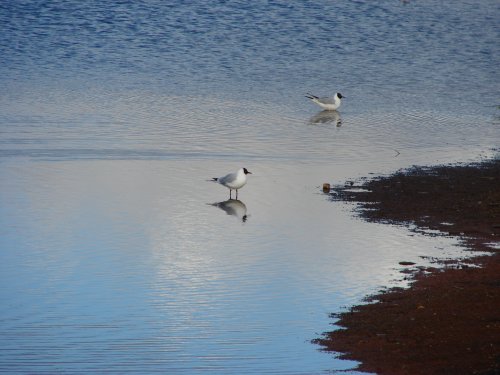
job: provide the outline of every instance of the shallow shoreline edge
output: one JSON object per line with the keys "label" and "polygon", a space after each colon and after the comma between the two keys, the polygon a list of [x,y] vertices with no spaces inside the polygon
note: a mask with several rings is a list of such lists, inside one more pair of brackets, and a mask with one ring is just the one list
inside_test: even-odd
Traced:
{"label": "shallow shoreline edge", "polygon": [[335,187],[330,195],[333,200],[354,202],[358,204],[357,213],[366,220],[398,224],[415,224],[416,228],[437,230],[446,235],[459,236],[468,249],[492,252],[490,256],[478,256],[430,268],[418,268],[411,273],[412,283],[409,289],[396,288],[368,297],[370,303],[352,307],[349,311],[334,315],[336,325],[342,327],[313,341],[328,351],[340,353],[338,357],[362,362],[355,370],[380,374],[500,374],[500,254],[498,247],[500,240],[500,158],[467,165],[451,165],[428,167],[414,167],[391,175]]}

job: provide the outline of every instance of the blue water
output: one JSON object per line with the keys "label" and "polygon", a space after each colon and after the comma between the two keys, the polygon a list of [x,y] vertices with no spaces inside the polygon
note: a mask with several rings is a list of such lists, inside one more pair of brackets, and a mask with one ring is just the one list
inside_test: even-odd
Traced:
{"label": "blue water", "polygon": [[[340,360],[309,342],[331,328],[329,313],[341,311],[379,288],[399,282],[398,261],[405,260],[425,264],[427,257],[452,257],[463,253],[456,238],[427,238],[402,228],[366,223],[352,216],[351,206],[331,202],[319,190],[323,182],[338,183],[373,174],[385,174],[411,165],[462,162],[493,156],[500,140],[499,29],[500,4],[496,1],[395,1],[208,2],[120,1],[31,1],[0,2],[0,284],[0,372],[49,374],[110,373],[318,374],[353,368],[356,363]],[[206,180],[244,166],[254,173],[235,202],[227,202],[228,191]],[[307,91],[326,96],[338,91],[346,97],[338,113],[323,113],[303,96]]]}

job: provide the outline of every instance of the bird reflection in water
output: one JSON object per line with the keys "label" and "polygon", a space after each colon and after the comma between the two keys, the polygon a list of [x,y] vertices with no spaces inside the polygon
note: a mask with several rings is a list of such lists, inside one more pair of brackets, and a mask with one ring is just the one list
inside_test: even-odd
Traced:
{"label": "bird reflection in water", "polygon": [[340,116],[339,112],[338,112],[334,110],[325,110],[318,113],[312,117],[310,118],[309,123],[314,124],[320,124],[333,123],[338,127],[340,127],[342,123],[342,120]]}
{"label": "bird reflection in water", "polygon": [[237,216],[236,217],[243,222],[246,222],[247,218],[248,218],[246,205],[242,201],[235,199],[230,199],[225,201],[211,204],[211,205],[219,208],[226,212],[229,215]]}

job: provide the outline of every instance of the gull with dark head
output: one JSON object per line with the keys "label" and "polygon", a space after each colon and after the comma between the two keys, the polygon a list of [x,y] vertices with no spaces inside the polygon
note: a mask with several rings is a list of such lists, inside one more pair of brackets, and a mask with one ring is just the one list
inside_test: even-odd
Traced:
{"label": "gull with dark head", "polygon": [[238,197],[238,190],[242,188],[247,182],[247,174],[253,174],[245,168],[241,168],[236,172],[228,174],[222,177],[214,178],[213,177],[212,181],[216,182],[226,187],[230,190],[230,199],[232,199],[232,190],[236,190],[236,200]]}
{"label": "gull with dark head", "polygon": [[341,100],[343,97],[341,93],[337,93],[332,97],[320,97],[307,93],[306,97],[318,105],[323,109],[333,111],[331,110],[336,110],[340,107],[341,103]]}

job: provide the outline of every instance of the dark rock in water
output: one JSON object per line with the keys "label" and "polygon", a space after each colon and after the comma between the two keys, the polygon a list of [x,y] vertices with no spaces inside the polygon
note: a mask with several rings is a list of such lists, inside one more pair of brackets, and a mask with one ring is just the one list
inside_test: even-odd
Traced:
{"label": "dark rock in water", "polygon": [[406,266],[412,266],[416,264],[416,263],[408,261],[403,261],[399,262],[399,265]]}

